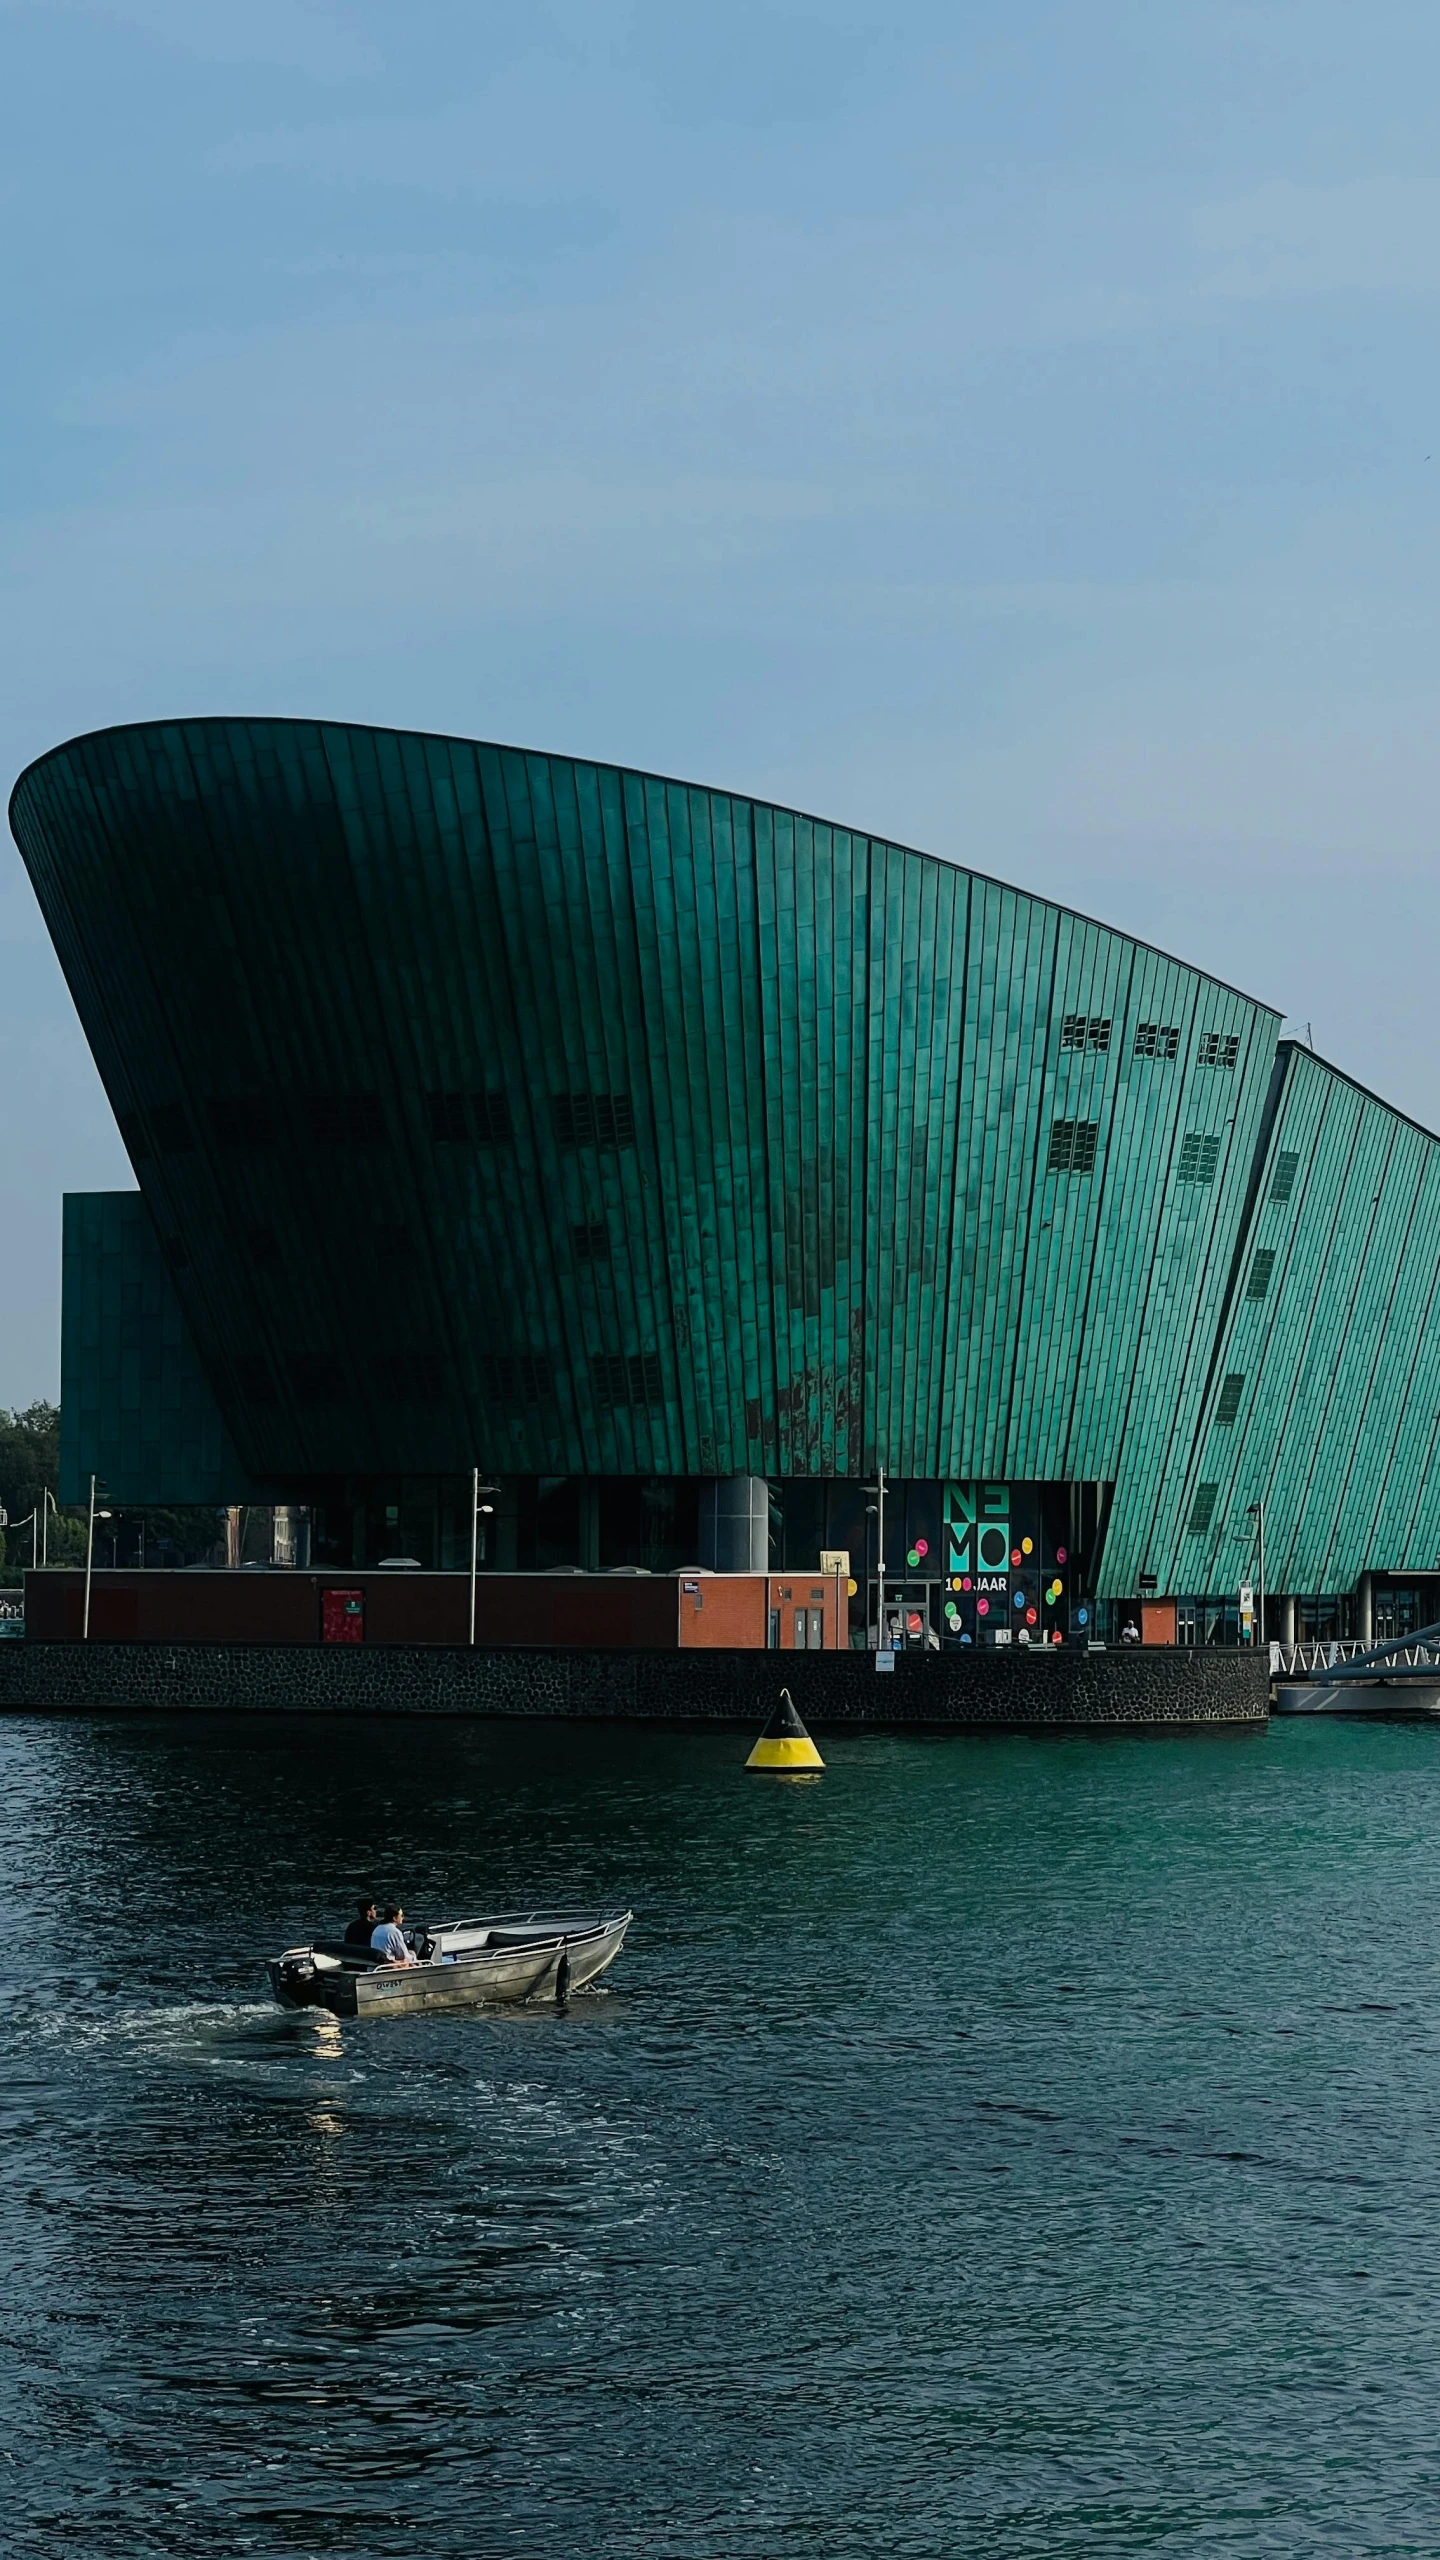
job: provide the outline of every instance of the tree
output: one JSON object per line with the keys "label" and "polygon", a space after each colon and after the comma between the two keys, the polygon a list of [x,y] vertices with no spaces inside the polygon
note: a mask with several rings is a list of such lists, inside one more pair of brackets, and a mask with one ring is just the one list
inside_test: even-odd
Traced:
{"label": "tree", "polygon": [[[56,1486],[59,1460],[59,1409],[52,1404],[40,1400],[26,1409],[0,1410],[0,1501],[11,1523],[8,1533],[0,1533],[0,1582],[16,1584],[33,1551],[29,1532],[20,1525]],[[57,1553],[54,1531],[57,1525],[52,1513],[50,1551],[53,1558]]]}
{"label": "tree", "polygon": [[57,1406],[40,1400],[26,1409],[0,1410],[0,1501],[13,1523],[24,1519],[42,1499],[47,1488],[53,1492],[58,1482],[60,1413]]}
{"label": "tree", "polygon": [[[57,1406],[41,1400],[25,1409],[0,1410],[0,1503],[9,1515],[9,1534],[0,1533],[0,1583],[17,1584],[33,1553],[29,1531],[16,1528],[58,1483],[60,1415]],[[112,1526],[126,1561],[135,1561],[142,1521],[147,1562],[189,1563],[208,1560],[215,1554],[220,1531],[214,1507],[163,1508],[116,1505],[114,1522],[106,1521],[103,1536],[97,1531],[97,1561],[109,1561]],[[40,1542],[52,1565],[81,1565],[85,1560],[87,1526],[84,1506],[65,1512],[52,1511]]]}

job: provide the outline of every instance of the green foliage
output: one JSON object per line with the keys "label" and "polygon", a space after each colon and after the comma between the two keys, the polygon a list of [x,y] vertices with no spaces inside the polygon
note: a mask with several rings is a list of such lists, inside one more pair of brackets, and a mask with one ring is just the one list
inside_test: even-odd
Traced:
{"label": "green foliage", "polygon": [[[43,1400],[25,1409],[0,1410],[0,1500],[12,1524],[7,1532],[0,1532],[0,1583],[16,1585],[32,1554],[30,1531],[21,1525],[57,1482],[59,1456],[59,1410]],[[51,1519],[51,1554],[55,1553],[54,1535],[55,1521]]]}
{"label": "green foliage", "polygon": [[[12,1526],[0,1535],[0,1583],[14,1586],[32,1560],[30,1528],[18,1526],[58,1483],[60,1410],[43,1400],[23,1410],[0,1409],[0,1500]],[[146,1508],[116,1505],[113,1519],[97,1529],[96,1560],[109,1564],[111,1534],[115,1534],[122,1562],[138,1561],[138,1524],[143,1522],[146,1562],[200,1562],[212,1557],[222,1536],[214,1507]],[[84,1565],[88,1522],[83,1506],[64,1511],[51,1510],[41,1543],[50,1565]]]}
{"label": "green foliage", "polygon": [[48,1488],[53,1492],[59,1475],[59,1409],[42,1400],[23,1410],[0,1410],[0,1501],[13,1523],[26,1517]]}
{"label": "green foliage", "polygon": [[[83,1565],[86,1545],[86,1522],[83,1514],[51,1512],[48,1529],[48,1539],[42,1540],[49,1564]],[[24,1561],[28,1561],[30,1551],[27,1542]]]}

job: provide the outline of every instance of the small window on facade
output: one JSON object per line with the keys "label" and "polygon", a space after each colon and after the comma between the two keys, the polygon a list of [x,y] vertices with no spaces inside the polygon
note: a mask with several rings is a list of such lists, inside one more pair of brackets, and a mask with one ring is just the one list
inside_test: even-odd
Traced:
{"label": "small window on facade", "polygon": [[470,1100],[472,1121],[475,1139],[478,1144],[501,1144],[511,1140],[512,1131],[508,1098],[502,1091],[486,1091],[471,1094]]}
{"label": "small window on facade", "polygon": [[1272,1203],[1282,1204],[1288,1202],[1291,1197],[1298,1171],[1300,1158],[1297,1152],[1279,1152],[1275,1159],[1269,1198]]}
{"label": "small window on facade", "polygon": [[430,1136],[438,1142],[490,1144],[507,1143],[513,1135],[508,1100],[504,1092],[487,1090],[478,1092],[431,1092],[424,1098]]}
{"label": "small window on facade", "polygon": [[324,1146],[369,1145],[383,1143],[387,1134],[381,1097],[375,1092],[310,1096],[303,1105],[304,1124],[313,1143]]}
{"label": "small window on facade", "polygon": [[633,1106],[629,1094],[583,1094],[555,1095],[553,1103],[557,1139],[562,1146],[614,1148],[633,1145],[635,1138]]}
{"label": "small window on facade", "polygon": [[1219,1488],[1217,1483],[1203,1483],[1197,1486],[1188,1522],[1188,1533],[1193,1536],[1204,1534],[1210,1529]]}
{"label": "small window on facade", "polygon": [[208,1116],[215,1143],[222,1148],[235,1149],[274,1144],[282,1134],[283,1114],[278,1103],[266,1097],[225,1096],[212,1097],[208,1105]]}
{"label": "small window on facade", "polygon": [[1178,1055],[1180,1034],[1178,1026],[1149,1022],[1137,1026],[1133,1052],[1135,1056],[1172,1062]]}
{"label": "small window on facade", "polygon": [[1205,1186],[1212,1184],[1217,1166],[1220,1142],[1218,1137],[1191,1132],[1182,1139],[1177,1168],[1177,1182]]}
{"label": "small window on facade", "polygon": [[1217,1404],[1215,1418],[1218,1425],[1232,1426],[1236,1419],[1245,1382],[1243,1373],[1231,1373],[1224,1378]]}
{"label": "small window on facade", "polygon": [[462,1092],[437,1092],[426,1095],[426,1113],[430,1136],[437,1142],[467,1143],[471,1134],[466,1095]]}
{"label": "small window on facade", "polygon": [[1227,1071],[1232,1070],[1237,1063],[1240,1043],[1238,1035],[1227,1035],[1212,1031],[1200,1034],[1197,1049],[1197,1061],[1201,1066],[1217,1068]]}
{"label": "small window on facade", "polygon": [[408,1352],[377,1357],[374,1366],[375,1385],[381,1397],[389,1401],[415,1403],[439,1402],[445,1394],[445,1364],[441,1354],[426,1352]]}
{"label": "small window on facade", "polygon": [[287,1363],[291,1387],[297,1401],[304,1405],[321,1405],[346,1401],[348,1382],[345,1364],[340,1359],[323,1354],[307,1353],[295,1356]]}
{"label": "small window on facade", "polygon": [[1247,1282],[1246,1295],[1248,1300],[1257,1301],[1265,1298],[1268,1292],[1276,1256],[1273,1249],[1258,1249],[1253,1256]]}
{"label": "small window on facade", "polygon": [[1046,1169],[1048,1173],[1090,1174],[1095,1166],[1098,1141],[1099,1124],[1092,1121],[1057,1119],[1052,1122]]}
{"label": "small window on facade", "polygon": [[1096,1017],[1071,1013],[1062,1018],[1061,1050],[1102,1052],[1109,1051],[1113,1021],[1108,1017]]}
{"label": "small window on facade", "polygon": [[481,1362],[482,1383],[488,1398],[503,1403],[536,1403],[550,1393],[552,1381],[551,1365],[548,1356],[541,1354],[486,1355]]}
{"label": "small window on facade", "polygon": [[601,1355],[591,1362],[595,1391],[601,1403],[612,1407],[626,1405],[641,1406],[654,1404],[663,1400],[663,1377],[658,1354],[643,1353],[627,1355]]}
{"label": "small window on facade", "polygon": [[611,1252],[609,1229],[602,1223],[577,1224],[572,1231],[574,1249],[577,1260],[591,1263],[609,1261]]}

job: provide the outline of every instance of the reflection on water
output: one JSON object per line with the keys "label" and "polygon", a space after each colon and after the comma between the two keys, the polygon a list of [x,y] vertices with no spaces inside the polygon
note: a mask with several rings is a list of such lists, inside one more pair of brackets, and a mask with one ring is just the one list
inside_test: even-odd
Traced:
{"label": "reflection on water", "polygon": [[[17,2553],[356,2555],[358,2560],[768,2560],[1237,2552],[1355,2554],[1434,2549],[1431,2438],[1439,2390],[1435,1838],[1440,1734],[1337,1724],[1157,1740],[827,1738],[827,1775],[799,1788],[746,1775],[735,1734],[200,1718],[0,1724],[8,1957],[0,2000],[6,2391],[4,2547]],[[262,1961],[370,1891],[423,1913],[557,1897],[632,1901],[638,1921],[615,1973],[567,2007],[355,2024],[269,2006]]]}

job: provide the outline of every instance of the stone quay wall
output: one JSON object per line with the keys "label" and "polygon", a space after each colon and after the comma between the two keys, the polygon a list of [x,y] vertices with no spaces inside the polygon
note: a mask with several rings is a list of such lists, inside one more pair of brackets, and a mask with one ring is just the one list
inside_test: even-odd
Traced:
{"label": "stone quay wall", "polygon": [[893,1673],[877,1673],[868,1654],[376,1646],[182,1646],[12,1641],[0,1643],[0,1712],[286,1711],[764,1722],[787,1685],[803,1718],[814,1725],[1108,1727],[1262,1724],[1268,1713],[1269,1679],[1266,1658],[1239,1651],[1162,1647],[1089,1654],[1065,1649],[900,1654]]}

